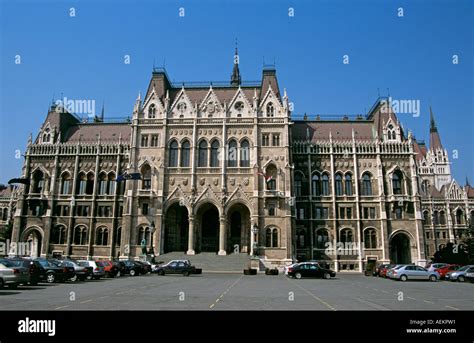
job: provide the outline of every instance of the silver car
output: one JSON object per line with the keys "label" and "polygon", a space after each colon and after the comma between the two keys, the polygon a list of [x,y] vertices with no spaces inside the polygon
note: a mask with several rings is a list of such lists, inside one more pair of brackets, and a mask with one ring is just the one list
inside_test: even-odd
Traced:
{"label": "silver car", "polygon": [[466,273],[469,273],[474,272],[474,265],[467,265],[462,267],[455,271],[452,271],[446,274],[445,277],[446,280],[464,282],[466,279]]}
{"label": "silver car", "polygon": [[88,276],[87,275],[87,279],[91,279],[93,278],[97,280],[98,280],[103,277],[105,277],[105,271],[104,267],[98,265],[96,261],[86,260],[79,260],[77,261],[80,266],[87,266],[92,267],[93,274]]}
{"label": "silver car", "polygon": [[413,280],[424,280],[437,281],[440,277],[439,273],[435,271],[430,271],[422,267],[414,265],[405,265],[395,269],[390,270],[390,273],[386,273],[390,278],[402,281]]}
{"label": "silver car", "polygon": [[21,267],[11,267],[4,264],[0,264],[0,289],[6,285],[11,288],[16,288],[20,284],[27,284],[30,280],[30,275],[28,269]]}

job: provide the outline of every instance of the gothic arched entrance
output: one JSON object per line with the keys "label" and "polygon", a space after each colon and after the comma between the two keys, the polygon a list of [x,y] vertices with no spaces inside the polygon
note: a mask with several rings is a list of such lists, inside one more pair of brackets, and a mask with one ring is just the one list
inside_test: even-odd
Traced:
{"label": "gothic arched entrance", "polygon": [[183,252],[187,250],[188,246],[188,224],[189,226],[188,217],[188,209],[184,206],[180,206],[179,203],[175,203],[168,208],[166,212],[165,219],[164,242],[164,252],[181,251]]}
{"label": "gothic arched entrance", "polygon": [[199,225],[198,229],[198,233],[197,246],[199,251],[204,252],[218,252],[219,248],[219,212],[216,206],[210,203],[206,203],[199,207],[196,218]]}
{"label": "gothic arched entrance", "polygon": [[412,264],[411,254],[411,250],[410,237],[405,233],[401,232],[395,234],[390,240],[390,258],[393,263],[398,264]]}
{"label": "gothic arched entrance", "polygon": [[229,243],[228,247],[229,252],[234,253],[234,252],[239,253],[239,252],[246,253],[250,253],[250,211],[245,205],[241,204],[236,204],[231,206],[228,212],[228,222],[229,228],[228,243]]}
{"label": "gothic arched entrance", "polygon": [[21,244],[17,244],[15,254],[19,256],[23,256],[40,257],[42,249],[42,234],[39,229],[35,228],[29,228],[24,231],[21,240]]}

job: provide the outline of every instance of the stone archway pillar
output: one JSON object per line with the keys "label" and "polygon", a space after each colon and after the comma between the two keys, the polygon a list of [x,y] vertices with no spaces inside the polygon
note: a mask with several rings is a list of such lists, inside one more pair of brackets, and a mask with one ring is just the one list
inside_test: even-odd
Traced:
{"label": "stone archway pillar", "polygon": [[194,244],[194,216],[189,215],[188,220],[189,224],[188,229],[188,247],[187,254],[190,255],[195,255]]}
{"label": "stone archway pillar", "polygon": [[221,216],[220,219],[219,239],[219,248],[218,255],[225,255],[227,254],[225,249],[226,233],[226,218],[223,216]]}

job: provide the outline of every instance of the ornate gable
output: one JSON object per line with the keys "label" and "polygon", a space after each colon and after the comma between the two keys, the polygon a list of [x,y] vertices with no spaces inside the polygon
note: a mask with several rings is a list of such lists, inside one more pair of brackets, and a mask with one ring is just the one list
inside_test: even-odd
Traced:
{"label": "ornate gable", "polygon": [[278,97],[273,90],[271,85],[263,98],[260,103],[259,110],[259,115],[265,117],[278,117],[283,116],[285,112],[283,107]]}
{"label": "ornate gable", "polygon": [[239,87],[236,93],[230,102],[229,107],[228,116],[233,117],[239,117],[252,116],[253,110],[251,104],[240,87]]}
{"label": "ornate gable", "polygon": [[176,97],[173,103],[170,108],[169,113],[169,118],[178,118],[193,117],[194,107],[191,101],[186,93],[183,87]]}
{"label": "ornate gable", "polygon": [[203,117],[222,117],[224,110],[220,101],[211,86],[207,94],[201,103],[199,107],[199,115]]}
{"label": "ornate gable", "polygon": [[164,113],[165,113],[164,106],[158,96],[157,96],[155,88],[153,87],[152,91],[149,96],[144,102],[143,107],[143,113],[145,118],[162,118]]}
{"label": "ornate gable", "polygon": [[253,203],[252,202],[251,198],[245,193],[240,185],[239,185],[226,200],[226,205],[232,202],[233,201],[242,200],[246,203],[249,204]]}
{"label": "ornate gable", "polygon": [[181,188],[179,185],[167,196],[165,203],[168,203],[176,199],[178,199],[181,206],[185,206],[189,208],[191,208],[192,202],[191,198],[185,194],[185,193]]}
{"label": "ornate gable", "polygon": [[210,185],[208,185],[195,200],[194,203],[197,203],[201,201],[208,200],[215,203],[216,204],[220,204],[221,200],[221,198],[215,194]]}

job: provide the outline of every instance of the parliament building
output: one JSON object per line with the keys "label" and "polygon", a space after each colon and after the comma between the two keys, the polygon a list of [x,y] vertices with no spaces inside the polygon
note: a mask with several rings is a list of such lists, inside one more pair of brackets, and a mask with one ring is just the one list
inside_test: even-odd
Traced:
{"label": "parliament building", "polygon": [[[265,266],[282,266],[296,260],[315,260],[338,271],[347,270],[361,271],[369,261],[424,264],[441,245],[461,239],[474,219],[474,189],[468,184],[462,186],[452,179],[448,154],[441,141],[432,112],[429,147],[416,139],[411,132],[405,132],[397,116],[381,97],[366,115],[328,119],[323,116],[309,115],[299,119],[292,118],[291,105],[285,89],[280,89],[274,66],[264,67],[260,82],[241,81],[237,51],[230,82],[172,83],[164,69],[154,68],[146,93],[136,99],[131,116],[125,121],[106,121],[102,116],[87,120],[57,104],[52,104],[37,136],[29,138],[21,178],[29,181],[17,187],[13,206],[9,190],[3,199],[0,218],[12,222],[12,241],[31,241],[38,244],[37,255],[82,258],[142,258],[144,247],[152,255],[180,252],[190,255],[211,252],[221,255],[246,254],[257,257]],[[343,249],[327,249],[342,244]]]}

